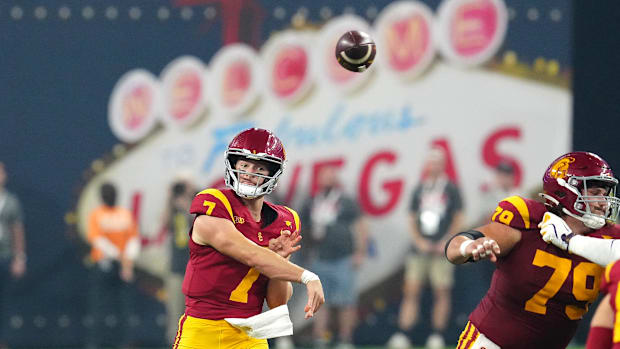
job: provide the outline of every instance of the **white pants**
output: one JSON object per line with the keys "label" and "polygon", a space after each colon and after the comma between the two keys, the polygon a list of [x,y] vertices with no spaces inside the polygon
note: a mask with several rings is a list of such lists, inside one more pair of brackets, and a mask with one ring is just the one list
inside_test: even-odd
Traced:
{"label": "white pants", "polygon": [[470,349],[501,349],[499,346],[494,343],[483,334],[479,333],[478,337],[475,339],[471,345],[466,348]]}
{"label": "white pants", "polygon": [[466,328],[462,333],[460,337],[457,345],[457,349],[500,349],[502,348],[493,342],[482,333],[477,330],[474,325],[468,322]]}

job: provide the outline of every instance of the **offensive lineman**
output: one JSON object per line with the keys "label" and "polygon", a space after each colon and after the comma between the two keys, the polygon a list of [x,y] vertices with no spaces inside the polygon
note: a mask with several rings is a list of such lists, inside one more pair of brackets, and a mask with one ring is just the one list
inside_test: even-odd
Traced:
{"label": "offensive lineman", "polygon": [[503,348],[558,349],[566,347],[575,333],[579,321],[588,309],[588,305],[595,300],[599,292],[599,283],[603,269],[583,258],[546,243],[539,236],[539,226],[544,230],[552,218],[551,213],[562,217],[575,234],[585,234],[598,238],[605,236],[620,238],[620,231],[615,227],[605,225],[605,219],[616,219],[610,214],[615,210],[606,208],[615,206],[617,212],[618,203],[609,194],[617,182],[608,164],[595,154],[584,152],[572,152],[559,157],[548,167],[543,177],[544,204],[517,196],[512,196],[500,202],[492,218],[493,222],[465,233],[457,234],[446,246],[446,256],[452,262],[458,264],[487,257],[497,264],[489,291],[470,315],[468,323],[459,340],[458,349]]}

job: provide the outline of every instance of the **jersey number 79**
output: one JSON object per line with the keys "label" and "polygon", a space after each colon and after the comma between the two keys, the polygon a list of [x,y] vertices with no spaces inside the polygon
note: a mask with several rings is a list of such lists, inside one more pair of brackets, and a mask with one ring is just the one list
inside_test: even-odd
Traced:
{"label": "jersey number 79", "polygon": [[[525,303],[525,310],[542,315],[546,314],[546,305],[548,300],[556,295],[571,272],[572,261],[541,250],[537,250],[534,258],[532,264],[539,267],[549,267],[555,270],[545,285]],[[572,320],[578,320],[588,311],[588,304],[594,301],[598,295],[598,287],[600,279],[601,269],[598,265],[588,262],[581,262],[572,270],[573,278],[572,293],[576,300],[588,302],[582,307],[575,305],[566,305],[565,312],[568,318]],[[587,277],[593,277],[593,286],[590,290],[586,284]]]}

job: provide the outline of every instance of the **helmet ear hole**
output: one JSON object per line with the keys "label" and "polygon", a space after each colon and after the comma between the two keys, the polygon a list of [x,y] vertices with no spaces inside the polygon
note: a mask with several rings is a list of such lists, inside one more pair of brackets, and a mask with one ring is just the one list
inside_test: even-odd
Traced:
{"label": "helmet ear hole", "polygon": [[554,191],[554,195],[561,199],[565,197],[566,196],[566,192],[558,190],[556,191]]}

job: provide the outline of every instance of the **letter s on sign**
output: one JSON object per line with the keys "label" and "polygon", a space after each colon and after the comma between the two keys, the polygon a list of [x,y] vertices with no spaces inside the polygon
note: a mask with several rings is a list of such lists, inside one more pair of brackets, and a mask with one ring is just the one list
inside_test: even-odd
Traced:
{"label": "letter s on sign", "polygon": [[500,128],[492,132],[486,139],[482,148],[482,158],[484,162],[488,167],[493,168],[501,161],[507,161],[514,167],[515,173],[515,186],[519,186],[521,183],[523,174],[522,167],[519,161],[513,157],[499,152],[499,146],[501,142],[510,139],[517,141],[521,141],[521,129],[518,127],[507,127],[503,128]]}

